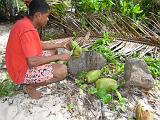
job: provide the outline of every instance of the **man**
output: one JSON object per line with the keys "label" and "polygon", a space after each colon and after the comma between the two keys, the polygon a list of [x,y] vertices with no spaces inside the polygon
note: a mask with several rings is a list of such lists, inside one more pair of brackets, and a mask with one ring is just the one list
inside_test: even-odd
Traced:
{"label": "man", "polygon": [[67,54],[59,54],[57,55],[52,53],[52,54],[46,56],[43,50],[55,50],[58,48],[68,48],[65,46],[67,46],[69,42],[56,43],[42,43],[40,40],[39,35],[36,29],[43,26],[47,23],[49,14],[49,7],[47,3],[43,0],[32,0],[30,4],[29,5],[29,16],[25,17],[22,19],[16,22],[14,26],[12,27],[8,41],[6,49],[6,65],[7,69],[12,81],[16,84],[26,84],[25,91],[30,97],[34,99],[38,99],[41,97],[41,93],[39,93],[36,89],[37,87],[53,83],[62,80],[66,77],[67,73],[67,68],[65,65],[61,64],[51,64],[50,62],[59,60],[62,61],[68,61],[71,57]]}

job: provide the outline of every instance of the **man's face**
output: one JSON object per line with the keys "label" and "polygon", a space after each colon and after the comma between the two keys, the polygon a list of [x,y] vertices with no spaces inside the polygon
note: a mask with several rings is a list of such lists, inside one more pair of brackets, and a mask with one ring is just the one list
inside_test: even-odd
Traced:
{"label": "man's face", "polygon": [[48,16],[49,18],[49,13],[48,12],[46,13],[39,13],[37,21],[39,26],[40,27],[45,26],[47,23],[49,19]]}

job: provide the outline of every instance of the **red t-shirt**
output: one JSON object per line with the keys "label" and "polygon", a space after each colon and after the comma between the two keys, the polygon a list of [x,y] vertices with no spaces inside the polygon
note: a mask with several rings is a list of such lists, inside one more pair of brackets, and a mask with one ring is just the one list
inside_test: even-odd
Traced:
{"label": "red t-shirt", "polygon": [[22,84],[24,81],[24,79],[28,66],[26,58],[36,56],[41,56],[42,54],[42,46],[41,44],[39,35],[37,31],[28,17],[24,17],[24,18],[16,22],[14,26],[12,28],[9,37],[6,49],[6,65],[9,75],[14,83],[18,84]]}

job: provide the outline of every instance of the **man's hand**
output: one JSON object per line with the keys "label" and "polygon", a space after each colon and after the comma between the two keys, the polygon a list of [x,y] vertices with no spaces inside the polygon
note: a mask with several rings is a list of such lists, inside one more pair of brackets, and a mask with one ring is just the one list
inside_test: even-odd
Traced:
{"label": "man's hand", "polygon": [[59,54],[58,57],[60,61],[68,61],[70,59],[70,55],[66,54]]}

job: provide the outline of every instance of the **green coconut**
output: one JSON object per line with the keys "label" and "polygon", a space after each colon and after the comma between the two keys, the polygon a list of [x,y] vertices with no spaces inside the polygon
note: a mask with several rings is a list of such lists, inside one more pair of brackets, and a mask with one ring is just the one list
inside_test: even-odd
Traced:
{"label": "green coconut", "polygon": [[79,46],[77,42],[75,41],[71,41],[70,46],[71,49],[75,49],[75,47]]}
{"label": "green coconut", "polygon": [[92,83],[96,81],[100,76],[101,74],[101,70],[91,70],[93,71],[89,71],[86,75],[86,79],[88,83]]}
{"label": "green coconut", "polygon": [[79,58],[82,52],[82,48],[80,47],[76,41],[71,41],[70,48],[71,46],[72,52],[72,57],[75,58]]}
{"label": "green coconut", "polygon": [[76,56],[80,56],[82,52],[82,48],[78,46],[73,50],[73,54],[71,55]]}
{"label": "green coconut", "polygon": [[112,92],[112,91],[117,89],[118,87],[117,81],[113,79],[109,78],[100,78],[102,79],[98,79],[96,82],[96,86],[97,90],[100,89],[105,89],[107,93]]}

